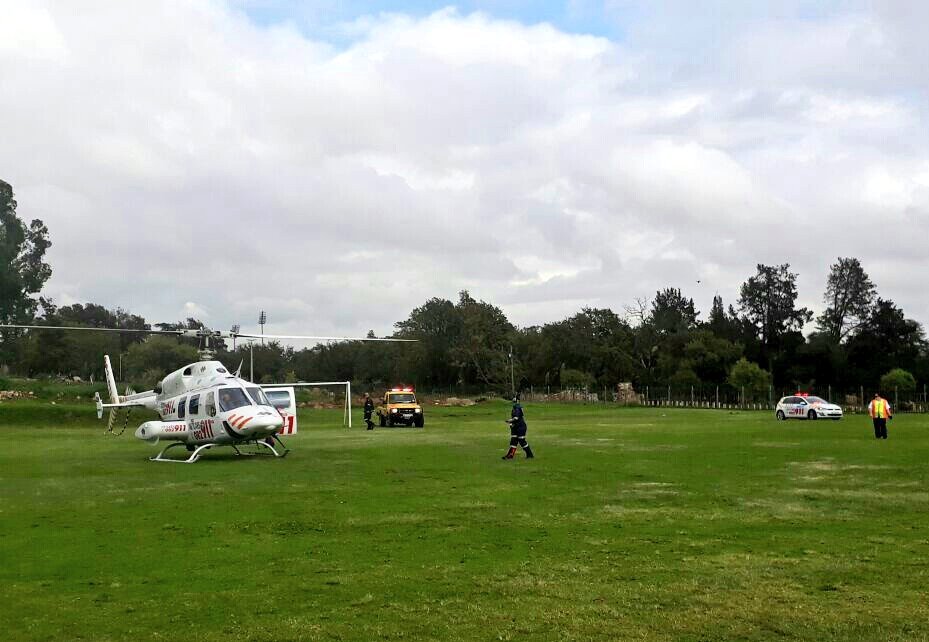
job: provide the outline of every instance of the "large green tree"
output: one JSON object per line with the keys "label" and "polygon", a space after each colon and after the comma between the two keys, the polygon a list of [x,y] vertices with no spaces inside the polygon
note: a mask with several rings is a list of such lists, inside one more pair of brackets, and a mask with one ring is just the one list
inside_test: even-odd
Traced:
{"label": "large green tree", "polygon": [[611,389],[619,382],[632,380],[634,373],[632,330],[626,322],[610,309],[584,308],[581,312],[563,321],[547,324],[540,330],[538,340],[532,351],[521,350],[520,359],[535,363],[539,356],[543,362],[535,368],[536,378],[541,372],[542,378],[531,382],[536,385],[567,385],[562,376],[567,369],[585,373],[600,388],[605,387]]}
{"label": "large green tree", "polygon": [[674,288],[666,288],[657,292],[651,306],[650,320],[660,335],[668,335],[687,332],[695,328],[697,324],[697,318],[700,313],[696,311],[693,299],[684,297],[680,289]]}
{"label": "large green tree", "polygon": [[826,306],[823,312],[817,319],[817,324],[820,330],[828,335],[837,343],[858,329],[867,321],[877,290],[857,258],[841,258],[831,266],[823,299]]}
{"label": "large green tree", "polygon": [[515,337],[515,328],[500,309],[487,302],[476,300],[466,291],[462,291],[455,307],[461,319],[461,337],[451,351],[451,355],[459,369],[461,379],[464,383],[484,385],[506,390],[510,387],[510,350]]}
{"label": "large green tree", "polygon": [[796,284],[797,274],[790,272],[788,264],[773,266],[758,264],[756,275],[751,277],[741,286],[739,302],[740,310],[744,322],[754,330],[755,336],[760,343],[761,354],[770,367],[783,345],[786,338],[792,333],[799,333],[805,323],[811,320],[812,312],[806,308],[796,308],[797,291]]}
{"label": "large green tree", "polygon": [[31,320],[39,302],[31,296],[38,293],[51,274],[51,267],[43,261],[46,251],[51,245],[46,227],[40,219],[33,219],[28,227],[17,215],[17,207],[12,188],[8,183],[0,180],[0,323],[19,323]]}
{"label": "large green tree", "polygon": [[919,370],[919,363],[926,350],[927,346],[922,326],[916,321],[905,317],[904,311],[891,301],[878,298],[866,322],[862,325],[861,329],[847,341],[848,361],[853,380],[860,385],[871,386],[877,385],[881,376],[894,368],[902,368],[911,372]]}
{"label": "large green tree", "polygon": [[[451,352],[460,343],[463,330],[463,321],[459,309],[449,300],[434,297],[413,310],[407,319],[395,324],[397,337],[416,339],[417,343],[405,345],[403,350],[397,354],[408,366],[408,372],[412,374],[417,384],[442,387],[458,383],[459,369],[452,359]],[[394,373],[383,373],[388,376]]]}

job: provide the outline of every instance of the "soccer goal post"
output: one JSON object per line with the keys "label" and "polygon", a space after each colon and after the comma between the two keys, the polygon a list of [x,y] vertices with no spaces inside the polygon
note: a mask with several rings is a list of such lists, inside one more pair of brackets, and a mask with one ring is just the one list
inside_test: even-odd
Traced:
{"label": "soccer goal post", "polygon": [[351,381],[331,381],[327,382],[301,382],[281,385],[296,387],[315,387],[319,388],[328,387],[334,387],[338,386],[343,387],[344,393],[343,416],[343,426],[352,427],[351,406]]}

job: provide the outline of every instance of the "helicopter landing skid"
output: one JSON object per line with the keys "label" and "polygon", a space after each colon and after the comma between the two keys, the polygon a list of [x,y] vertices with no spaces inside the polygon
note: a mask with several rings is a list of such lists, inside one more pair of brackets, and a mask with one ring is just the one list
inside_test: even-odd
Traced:
{"label": "helicopter landing skid", "polygon": [[[273,444],[263,440],[255,440],[247,442],[243,444],[233,444],[232,446],[237,455],[246,456],[272,456],[282,458],[286,456],[290,451],[276,435],[273,435],[273,438],[281,448],[280,452],[275,448]],[[262,446],[270,451],[270,453],[261,451],[255,452],[243,452],[238,449],[237,445],[247,445]]]}
{"label": "helicopter landing skid", "polygon": [[[289,451],[280,439],[275,434],[274,439],[279,445],[282,450],[280,452],[271,444],[269,444],[262,440],[251,441],[238,444],[220,444],[214,443],[204,444],[193,450],[188,458],[184,459],[178,459],[166,457],[165,454],[172,448],[179,446],[187,446],[182,442],[175,442],[167,446],[155,456],[150,458],[150,461],[168,462],[177,463],[194,463],[199,459],[202,452],[216,446],[221,446],[226,445],[231,446],[237,455],[246,456],[273,456],[279,458],[285,457]],[[253,453],[240,451],[238,447],[244,445],[261,445],[271,451],[270,453],[260,452]]]}
{"label": "helicopter landing skid", "polygon": [[194,450],[187,459],[177,459],[165,457],[166,452],[175,447],[182,446],[186,446],[186,444],[182,442],[174,442],[166,447],[155,456],[150,458],[150,461],[154,461],[180,463],[193,463],[198,460],[202,452],[210,448],[220,444],[205,444],[198,447]]}

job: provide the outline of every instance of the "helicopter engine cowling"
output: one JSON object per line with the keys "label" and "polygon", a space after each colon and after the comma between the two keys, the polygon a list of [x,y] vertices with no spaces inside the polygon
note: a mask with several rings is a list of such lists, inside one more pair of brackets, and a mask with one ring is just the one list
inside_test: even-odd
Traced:
{"label": "helicopter engine cowling", "polygon": [[141,440],[155,443],[160,440],[188,441],[188,427],[186,423],[182,421],[169,421],[167,422],[154,420],[146,422],[139,426],[135,432],[135,437]]}

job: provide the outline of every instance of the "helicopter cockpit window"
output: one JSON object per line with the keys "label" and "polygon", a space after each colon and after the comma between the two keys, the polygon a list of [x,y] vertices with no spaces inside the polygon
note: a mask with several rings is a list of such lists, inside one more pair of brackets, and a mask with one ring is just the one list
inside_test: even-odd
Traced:
{"label": "helicopter cockpit window", "polygon": [[220,408],[224,411],[228,411],[245,406],[252,405],[252,401],[246,394],[244,390],[240,388],[222,388],[219,393],[219,402]]}
{"label": "helicopter cockpit window", "polygon": [[257,405],[271,406],[272,405],[261,388],[255,387],[246,388],[254,403]]}

